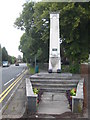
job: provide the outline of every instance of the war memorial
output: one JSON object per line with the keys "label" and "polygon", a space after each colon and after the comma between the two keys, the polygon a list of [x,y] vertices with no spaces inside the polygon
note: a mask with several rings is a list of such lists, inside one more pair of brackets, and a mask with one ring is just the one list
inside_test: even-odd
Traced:
{"label": "war memorial", "polygon": [[[61,41],[60,43],[59,26],[59,17],[60,13],[56,12],[52,12],[51,14],[50,12],[50,37],[49,56],[49,66],[47,72],[43,72],[37,73],[31,76],[30,79],[26,79],[26,90],[28,107],[28,111],[31,113],[36,113],[42,115],[50,114],[48,115],[54,114],[52,115],[57,115],[68,112],[77,113],[82,113],[84,104],[84,93],[83,89],[84,81],[84,77],[81,77],[80,75],[68,73],[62,73],[61,64],[60,47]],[[37,88],[41,93],[40,100],[37,108],[37,104],[38,94],[34,94],[33,89],[33,88]],[[74,88],[75,90],[76,88],[76,93],[71,99],[65,94],[68,94],[67,90],[68,91],[69,91]]]}
{"label": "war memorial", "polygon": [[[85,119],[89,118],[88,105],[88,77],[89,73],[88,70],[90,67],[88,63],[82,63],[81,65],[81,69],[80,74],[73,74],[69,72],[63,72],[62,69],[61,59],[60,50],[61,45],[62,42],[60,38],[60,30],[59,23],[60,13],[58,12],[51,12],[50,15],[50,28],[49,55],[49,59],[48,63],[47,70],[40,70],[40,72],[36,71],[35,72],[35,73],[31,75],[28,69],[27,69],[25,74],[20,82],[17,86],[16,93],[15,90],[8,102],[3,110],[3,113],[1,113],[1,117],[7,119],[14,119],[18,118],[23,119],[27,118],[32,120],[35,119],[43,120],[44,118],[49,120],[50,119],[67,119],[67,118],[71,120],[80,118],[81,119],[85,118]],[[90,64],[90,54],[89,56],[89,62]]]}

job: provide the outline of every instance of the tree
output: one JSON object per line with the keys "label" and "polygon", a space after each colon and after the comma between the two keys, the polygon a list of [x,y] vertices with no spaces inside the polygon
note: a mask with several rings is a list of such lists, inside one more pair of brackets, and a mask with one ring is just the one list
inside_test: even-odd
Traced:
{"label": "tree", "polygon": [[49,40],[50,22],[49,13],[55,11],[60,11],[60,37],[61,37],[63,41],[61,49],[64,57],[65,55],[71,62],[69,63],[76,63],[78,64],[82,62],[87,60],[90,51],[89,40],[90,36],[88,35],[90,31],[90,5],[87,3],[79,3],[75,2],[69,3],[60,3],[62,2],[56,3],[58,2],[54,3],[46,3],[42,2],[36,3],[29,2],[25,4],[24,5],[23,11],[19,18],[17,18],[15,24],[18,28],[26,30],[25,31],[25,32],[21,39],[19,48],[20,48],[28,62],[31,58],[33,61],[36,54],[37,56],[39,61],[44,61],[42,62],[48,61],[49,45]]}
{"label": "tree", "polygon": [[8,61],[8,53],[5,47],[3,47],[2,50],[2,61],[6,61],[4,60]]}
{"label": "tree", "polygon": [[89,51],[90,53],[89,46],[89,35],[88,35],[90,28],[89,30],[90,25],[89,27],[90,21],[90,11],[89,13],[90,6],[88,6],[88,3],[70,3],[64,7],[63,8],[61,11],[61,19],[60,21],[61,25],[61,29],[62,33],[61,36],[63,40],[63,45],[65,49],[66,52],[65,52],[71,60],[72,61],[80,62],[84,61],[88,59]]}
{"label": "tree", "polygon": [[11,63],[14,64],[16,59],[16,57],[12,56],[11,57]]}
{"label": "tree", "polygon": [[8,53],[5,47],[1,48],[0,49],[0,54],[2,50],[2,57],[0,59],[2,58],[1,62],[2,61],[7,61],[12,64],[14,64],[16,59],[16,57],[8,55]]}
{"label": "tree", "polygon": [[41,46],[45,46],[46,49],[47,47],[47,43],[45,43],[45,42],[41,40],[41,34],[42,34],[41,32],[42,30],[37,31],[37,29],[35,23],[34,24],[35,20],[34,22],[35,19],[33,15],[34,15],[34,3],[28,3],[30,4],[25,4],[24,7],[22,14],[21,13],[20,18],[17,18],[15,24],[18,28],[26,30],[25,31],[25,32],[21,38],[20,43],[19,49],[22,51],[24,56],[28,62],[29,62],[31,58],[33,62],[34,60],[35,55],[37,55],[38,60],[47,61],[48,56],[46,58],[46,55],[48,55],[48,52],[45,54],[43,54],[43,50],[45,52],[46,50]]}
{"label": "tree", "polygon": [[16,59],[16,57],[8,55],[8,61],[10,64],[14,64]]}

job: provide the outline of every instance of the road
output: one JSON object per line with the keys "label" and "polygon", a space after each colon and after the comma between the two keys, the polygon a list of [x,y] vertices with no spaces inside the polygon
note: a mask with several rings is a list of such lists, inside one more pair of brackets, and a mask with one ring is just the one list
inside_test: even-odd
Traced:
{"label": "road", "polygon": [[21,64],[18,65],[20,66],[11,65],[8,67],[3,67],[2,70],[2,78],[0,80],[0,108],[1,110],[6,103],[10,97],[20,81],[24,76],[25,72],[26,74],[26,69],[27,67],[25,63],[21,63]]}

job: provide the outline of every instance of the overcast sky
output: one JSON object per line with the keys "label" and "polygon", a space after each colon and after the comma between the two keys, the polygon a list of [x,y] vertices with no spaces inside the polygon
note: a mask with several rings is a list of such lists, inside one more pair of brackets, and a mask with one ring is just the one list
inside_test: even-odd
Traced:
{"label": "overcast sky", "polygon": [[14,25],[13,27],[15,21],[18,16],[19,18],[19,13],[21,13],[22,9],[22,5],[24,4],[26,0],[1,0],[0,3],[0,43],[2,47],[5,47],[8,52],[8,54],[16,57],[19,55],[23,55],[18,51],[19,41],[20,43],[20,37],[21,37],[23,33],[22,31],[15,28],[14,29]]}

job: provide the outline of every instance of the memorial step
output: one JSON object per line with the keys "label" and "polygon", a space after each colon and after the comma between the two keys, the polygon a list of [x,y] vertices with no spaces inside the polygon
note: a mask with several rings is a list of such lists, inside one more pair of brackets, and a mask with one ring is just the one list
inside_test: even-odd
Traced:
{"label": "memorial step", "polygon": [[54,91],[58,92],[56,91],[61,92],[66,92],[66,90],[71,90],[72,88],[76,88],[79,81],[80,79],[81,81],[81,77],[78,75],[73,75],[69,73],[60,73],[62,74],[54,73],[50,73],[52,74],[46,73],[37,73],[39,74],[35,74],[30,77],[30,81],[31,81],[33,87],[36,87],[45,91],[50,91],[50,92]]}
{"label": "memorial step", "polygon": [[35,74],[31,76],[30,77],[31,81],[33,79],[55,79],[59,80],[57,79],[61,80],[65,79],[66,80],[70,79],[68,80],[73,79],[77,79],[75,80],[82,78],[78,75],[74,75],[70,73],[60,73],[62,74],[54,73],[50,73],[52,74],[46,73],[39,73]]}
{"label": "memorial step", "polygon": [[73,79],[71,80],[62,80],[50,79],[46,79],[42,78],[44,79],[30,79],[32,83],[40,83],[47,84],[45,83],[52,84],[52,83],[57,84],[55,83],[60,84],[60,83],[63,84],[68,84],[66,83],[73,84],[77,84],[78,83],[80,79],[78,80]]}
{"label": "memorial step", "polygon": [[57,94],[57,92],[61,93],[65,93],[67,90],[71,90],[72,88],[73,87],[65,88],[51,88],[41,87],[39,88],[45,92],[56,92]]}
{"label": "memorial step", "polygon": [[77,86],[77,84],[46,84],[36,83],[38,84],[33,83],[32,86],[38,88],[38,89],[42,89],[42,90],[51,92],[52,91],[53,92],[54,91],[58,92],[56,91],[60,92],[61,91],[66,92],[66,90],[71,90],[72,88],[76,88]]}
{"label": "memorial step", "polygon": [[41,87],[76,87],[78,85],[76,84],[49,84],[37,83],[32,83],[33,86],[36,87],[34,86]]}
{"label": "memorial step", "polygon": [[61,77],[57,76],[59,77],[55,76],[57,77],[51,76],[52,77],[48,76],[44,77],[44,76],[39,77],[41,76],[38,77],[34,76],[36,77],[32,76],[31,75],[30,80],[80,80],[82,78],[78,77]]}

